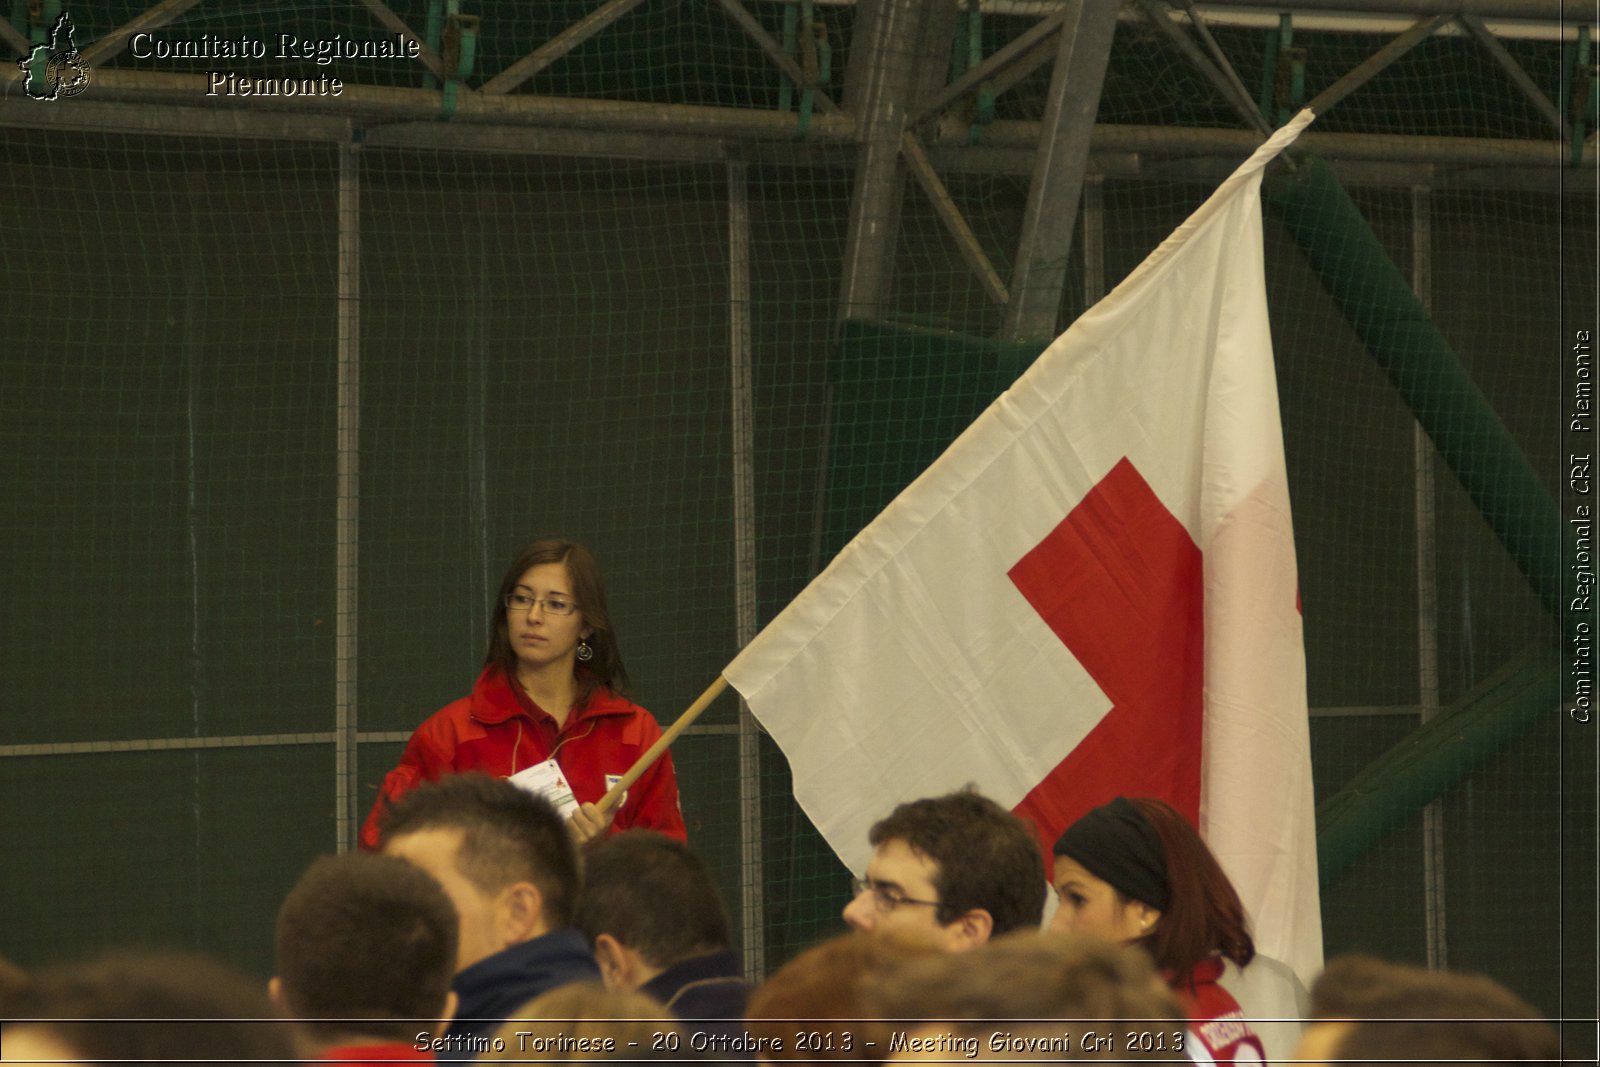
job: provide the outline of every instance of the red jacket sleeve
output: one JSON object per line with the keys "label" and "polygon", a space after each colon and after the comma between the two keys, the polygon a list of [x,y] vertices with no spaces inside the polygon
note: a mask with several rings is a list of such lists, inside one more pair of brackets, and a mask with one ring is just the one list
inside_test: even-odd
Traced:
{"label": "red jacket sleeve", "polygon": [[379,823],[386,808],[417,785],[436,780],[451,769],[449,756],[439,748],[435,734],[436,720],[450,709],[446,709],[419,726],[410,739],[397,766],[385,776],[376,799],[361,829],[358,841],[362,850],[377,851],[379,843]]}
{"label": "red jacket sleeve", "polygon": [[[612,827],[612,833],[631,828],[651,829],[683,841],[687,841],[687,833],[680,806],[674,764],[669,750],[647,770],[629,790],[627,800]],[[658,727],[654,735],[645,745],[652,744],[660,732]]]}

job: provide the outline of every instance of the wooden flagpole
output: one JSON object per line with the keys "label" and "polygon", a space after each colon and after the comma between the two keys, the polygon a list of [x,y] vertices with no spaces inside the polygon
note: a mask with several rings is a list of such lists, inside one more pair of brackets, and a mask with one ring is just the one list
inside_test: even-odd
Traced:
{"label": "wooden flagpole", "polygon": [[634,764],[600,800],[595,806],[603,813],[610,811],[620,800],[624,792],[661,756],[684,730],[695,721],[728,685],[727,679],[719,674],[715,680]]}

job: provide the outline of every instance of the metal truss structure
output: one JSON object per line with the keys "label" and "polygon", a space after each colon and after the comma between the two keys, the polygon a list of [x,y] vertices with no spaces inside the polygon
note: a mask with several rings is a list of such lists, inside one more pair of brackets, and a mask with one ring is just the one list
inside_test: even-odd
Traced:
{"label": "metal truss structure", "polygon": [[[948,57],[965,0],[805,0],[857,9],[839,101],[819,81],[814,49],[785,47],[752,12],[752,0],[714,0],[760,55],[807,98],[807,112],[540,96],[523,91],[528,82],[650,0],[603,0],[579,20],[474,86],[459,76],[477,20],[455,14],[425,36],[381,0],[351,0],[370,16],[372,32],[413,41],[419,88],[347,83],[339,96],[208,96],[205,76],[108,67],[94,70],[93,87],[67,107],[43,108],[16,92],[23,74],[13,67],[0,103],[0,125],[650,161],[830,163],[854,168],[855,184],[839,317],[869,314],[883,303],[894,239],[892,221],[908,175],[929,199],[984,290],[1006,311],[1006,334],[1018,338],[1050,335],[1065,265],[1041,270],[1032,249],[1069,244],[1086,178],[1226,173],[1268,130],[1259,108],[1207,29],[1214,22],[1263,24],[1285,9],[1326,29],[1386,33],[1389,42],[1305,103],[1321,115],[1431,36],[1450,32],[1474,38],[1549,125],[1542,140],[1309,132],[1303,143],[1337,164],[1347,182],[1437,188],[1466,184],[1549,190],[1556,167],[1595,162],[1595,137],[1581,126],[1590,103],[1592,63],[1574,70],[1566,100],[1550,100],[1502,44],[1501,36],[1587,37],[1594,7],[1585,0],[1244,0],[1197,5],[1191,0],[981,0],[983,9],[1036,19],[1032,27],[949,83]],[[1094,123],[1117,20],[1145,20],[1165,37],[1239,118],[1234,129]],[[940,175],[1005,174],[1029,177],[1026,213],[1011,276],[1004,279],[979,244]],[[973,145],[959,111],[980,89],[999,96],[1045,67],[1051,71],[1042,119],[994,121]],[[137,35],[156,32],[207,0],[163,0],[80,50],[82,64],[98,69],[124,52]],[[22,57],[39,42],[1,20],[0,39]],[[60,2],[31,5],[47,16]]]}

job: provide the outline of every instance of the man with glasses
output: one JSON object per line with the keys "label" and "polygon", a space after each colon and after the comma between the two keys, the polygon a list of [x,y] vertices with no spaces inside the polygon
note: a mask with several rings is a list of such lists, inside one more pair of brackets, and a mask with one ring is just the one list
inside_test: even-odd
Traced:
{"label": "man with glasses", "polygon": [[860,931],[897,930],[930,935],[937,945],[949,951],[965,951],[1014,929],[1039,927],[1047,894],[1042,853],[1031,825],[969,788],[960,792],[901,804],[868,832],[873,851],[865,876],[854,881],[854,896],[842,913],[847,924]]}

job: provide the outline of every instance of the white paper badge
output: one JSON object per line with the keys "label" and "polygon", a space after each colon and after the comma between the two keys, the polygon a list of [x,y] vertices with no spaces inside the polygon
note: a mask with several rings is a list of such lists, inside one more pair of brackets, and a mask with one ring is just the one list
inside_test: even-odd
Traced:
{"label": "white paper badge", "polygon": [[563,772],[554,760],[550,759],[522,770],[507,780],[514,785],[546,800],[553,804],[562,819],[568,819],[578,809],[578,803]]}
{"label": "white paper badge", "polygon": [[[622,779],[622,775],[605,774],[605,781],[607,794]],[[612,808],[613,811],[619,811],[626,803],[628,795],[628,790],[624,790],[619,800]]]}

